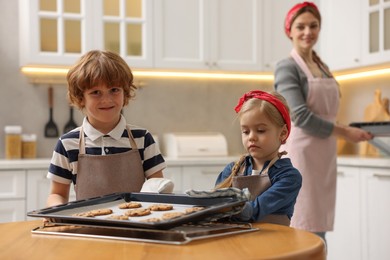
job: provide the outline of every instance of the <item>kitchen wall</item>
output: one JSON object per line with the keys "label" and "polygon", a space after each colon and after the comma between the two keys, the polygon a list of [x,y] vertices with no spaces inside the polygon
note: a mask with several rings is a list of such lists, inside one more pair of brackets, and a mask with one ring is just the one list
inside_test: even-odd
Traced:
{"label": "kitchen wall", "polygon": [[[138,92],[136,100],[132,101],[124,111],[125,116],[130,123],[145,127],[156,135],[161,136],[164,132],[179,131],[191,132],[208,131],[218,131],[223,133],[228,139],[229,154],[234,155],[243,153],[240,138],[240,133],[233,109],[238,99],[245,92],[253,89],[272,90],[272,83],[261,83],[253,81],[230,80],[172,79],[146,79],[136,79],[136,84],[142,83],[143,87]],[[0,100],[0,158],[4,158],[4,125],[22,125],[24,133],[34,133],[38,135],[38,157],[50,157],[57,139],[44,138],[43,134],[45,125],[48,120],[47,86],[30,84],[20,72],[19,68],[18,15],[18,1],[10,1],[0,0],[0,15],[1,19],[0,28],[0,80],[0,87],[1,91]],[[390,77],[382,77],[380,78],[345,82],[341,82],[342,101],[340,110],[339,121],[345,123],[362,120],[365,106],[373,101],[375,88],[381,88],[383,96],[390,97]],[[68,105],[66,99],[66,86],[54,86],[54,119],[61,132],[69,117]],[[76,120],[80,125],[83,116],[80,112],[76,111]]]}

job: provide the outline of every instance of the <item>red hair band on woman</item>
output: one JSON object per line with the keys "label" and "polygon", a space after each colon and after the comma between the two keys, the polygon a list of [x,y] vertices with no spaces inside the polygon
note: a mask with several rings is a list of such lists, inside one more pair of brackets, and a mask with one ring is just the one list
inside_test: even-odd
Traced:
{"label": "red hair band on woman", "polygon": [[246,93],[240,98],[238,103],[236,107],[235,108],[236,113],[238,113],[241,109],[243,105],[246,101],[250,99],[255,98],[266,101],[270,103],[278,110],[285,122],[286,123],[288,132],[285,140],[287,139],[290,133],[291,127],[291,121],[290,116],[288,110],[284,104],[278,99],[274,96],[266,92],[264,92],[259,90],[255,90]]}
{"label": "red hair band on woman", "polygon": [[314,3],[310,2],[302,2],[304,3],[299,3],[292,7],[288,12],[285,19],[285,32],[288,38],[291,30],[291,26],[292,20],[295,16],[298,11],[303,8],[307,6],[311,6],[317,10],[318,12],[318,9],[316,5]]}

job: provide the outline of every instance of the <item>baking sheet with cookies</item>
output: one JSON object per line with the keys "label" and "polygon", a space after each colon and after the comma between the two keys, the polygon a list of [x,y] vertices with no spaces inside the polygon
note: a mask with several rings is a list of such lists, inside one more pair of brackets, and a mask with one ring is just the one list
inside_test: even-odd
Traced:
{"label": "baking sheet with cookies", "polygon": [[32,211],[26,214],[31,217],[42,217],[48,219],[53,223],[62,224],[95,225],[122,227],[135,227],[159,229],[167,229],[187,223],[193,223],[205,221],[215,220],[221,215],[225,215],[235,211],[244,206],[245,201],[234,196],[214,198],[201,198],[180,194],[129,193],[117,193],[114,194],[73,202],[53,207]]}

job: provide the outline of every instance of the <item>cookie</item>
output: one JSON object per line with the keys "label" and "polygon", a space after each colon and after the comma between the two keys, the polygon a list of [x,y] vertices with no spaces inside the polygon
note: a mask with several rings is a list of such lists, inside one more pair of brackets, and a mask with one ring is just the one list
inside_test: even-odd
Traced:
{"label": "cookie", "polygon": [[150,210],[155,211],[163,211],[172,210],[173,208],[174,207],[170,204],[154,204],[149,207]]}
{"label": "cookie", "polygon": [[142,220],[139,222],[154,223],[159,222],[162,220],[159,218],[149,218],[147,219]]}
{"label": "cookie", "polygon": [[164,213],[161,218],[165,220],[167,220],[177,218],[184,215],[184,213],[182,212],[170,212],[168,213]]}
{"label": "cookie", "polygon": [[94,217],[94,215],[90,212],[83,212],[79,213],[76,213],[71,216],[82,217]]}
{"label": "cookie", "polygon": [[129,218],[128,216],[122,215],[113,215],[109,216],[105,219],[118,220],[128,220]]}
{"label": "cookie", "polygon": [[125,209],[140,208],[142,206],[141,203],[137,202],[126,202],[128,203],[123,203],[119,205],[120,210],[121,209]]}
{"label": "cookie", "polygon": [[112,214],[114,212],[110,209],[98,209],[94,210],[88,211],[95,216],[99,216]]}
{"label": "cookie", "polygon": [[139,208],[137,209],[132,209],[125,212],[125,215],[128,216],[132,217],[145,216],[151,214],[151,211],[148,209],[143,208]]}
{"label": "cookie", "polygon": [[204,209],[204,207],[193,207],[185,209],[185,213],[188,214],[190,214]]}

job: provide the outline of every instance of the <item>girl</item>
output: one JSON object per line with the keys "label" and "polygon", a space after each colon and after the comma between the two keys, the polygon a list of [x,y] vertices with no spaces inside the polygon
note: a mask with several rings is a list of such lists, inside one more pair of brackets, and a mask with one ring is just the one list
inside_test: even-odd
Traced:
{"label": "girl", "polygon": [[333,230],[335,210],[336,186],[336,135],[354,142],[370,140],[372,135],[360,129],[341,125],[335,122],[338,109],[340,93],[338,85],[327,67],[313,49],[318,39],[321,26],[321,16],[316,5],[310,2],[303,2],[292,7],[285,18],[285,33],[291,39],[293,46],[290,57],[278,62],[275,72],[275,89],[285,97],[292,111],[293,122],[290,139],[287,143],[285,149],[289,154],[293,165],[299,169],[303,178],[303,185],[297,200],[294,216],[291,223],[293,227],[313,232],[325,238],[325,232]]}
{"label": "girl", "polygon": [[236,187],[241,189],[248,188],[251,194],[251,199],[237,218],[244,221],[261,221],[288,225],[293,214],[294,205],[301,186],[301,176],[298,170],[293,167],[289,159],[280,159],[284,152],[279,153],[280,145],[285,142],[289,135],[290,131],[290,123],[289,110],[283,97],[276,93],[269,93],[261,91],[250,91],[241,97],[238,104],[235,109],[238,114],[241,128],[242,138],[242,142],[248,154],[241,157],[240,161],[230,163],[219,175],[216,182],[216,188]]}
{"label": "girl", "polygon": [[107,51],[94,51],[87,52],[68,73],[67,77],[68,85],[68,97],[70,102],[85,113],[83,125],[63,135],[58,141],[53,154],[47,177],[52,180],[51,190],[47,203],[48,207],[68,202],[71,182],[75,185],[76,195],[77,200],[118,192],[140,191],[146,179],[163,177],[162,170],[166,167],[165,162],[151,134],[145,129],[127,124],[125,119],[121,114],[122,109],[135,95],[136,88],[133,84],[133,75],[125,61],[117,54]]}

